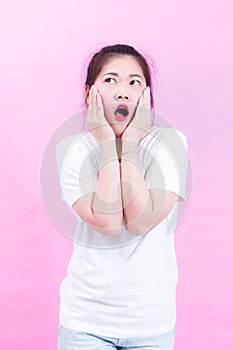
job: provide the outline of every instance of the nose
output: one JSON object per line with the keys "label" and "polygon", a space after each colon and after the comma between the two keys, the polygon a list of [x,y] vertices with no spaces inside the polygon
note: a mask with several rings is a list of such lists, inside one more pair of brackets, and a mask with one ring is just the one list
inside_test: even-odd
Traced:
{"label": "nose", "polygon": [[118,101],[119,100],[124,100],[128,101],[130,96],[129,95],[124,89],[119,90],[115,95],[115,99]]}

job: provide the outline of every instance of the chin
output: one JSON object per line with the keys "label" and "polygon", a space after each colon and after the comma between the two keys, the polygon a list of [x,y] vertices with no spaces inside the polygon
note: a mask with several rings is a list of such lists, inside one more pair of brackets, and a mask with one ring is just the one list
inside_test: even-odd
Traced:
{"label": "chin", "polygon": [[111,124],[111,126],[116,136],[117,137],[121,137],[124,131],[127,127],[128,123],[127,125],[122,123],[123,124],[117,125],[114,123],[115,124]]}

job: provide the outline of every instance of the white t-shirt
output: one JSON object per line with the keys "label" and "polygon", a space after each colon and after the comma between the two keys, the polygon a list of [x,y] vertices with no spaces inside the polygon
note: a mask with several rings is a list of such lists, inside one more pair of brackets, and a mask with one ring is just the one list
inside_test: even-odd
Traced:
{"label": "white t-shirt", "polygon": [[[176,322],[176,288],[178,277],[177,264],[174,243],[174,230],[179,202],[185,199],[185,187],[187,172],[187,145],[185,135],[176,129],[152,126],[138,145],[142,172],[149,189],[162,189],[173,192],[179,195],[179,201],[169,215],[157,226],[148,233],[142,236],[133,236],[123,224],[122,233],[119,237],[105,237],[83,221],[77,215],[78,223],[75,234],[74,249],[67,271],[67,277],[62,281],[60,291],[60,321],[63,326],[75,330],[106,336],[118,338],[141,337],[166,333],[174,327]],[[62,191],[62,199],[71,207],[81,197],[88,193],[95,192],[95,185],[98,180],[99,158],[100,151],[98,142],[90,131],[63,139],[57,146],[58,169]]]}

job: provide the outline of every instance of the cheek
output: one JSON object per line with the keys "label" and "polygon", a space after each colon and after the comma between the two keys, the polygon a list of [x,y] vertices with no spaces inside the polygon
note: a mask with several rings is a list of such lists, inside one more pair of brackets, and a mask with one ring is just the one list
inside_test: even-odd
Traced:
{"label": "cheek", "polygon": [[134,98],[136,103],[138,103],[141,96],[142,96],[144,89],[145,91],[146,85],[145,86],[143,85],[139,86],[137,86],[139,87],[135,89],[134,92]]}
{"label": "cheek", "polygon": [[109,90],[105,89],[103,89],[99,88],[98,90],[100,94],[102,102],[103,103],[110,103],[111,99],[110,101],[110,94]]}
{"label": "cheek", "polygon": [[135,92],[133,96],[132,95],[134,103],[137,104],[138,104],[139,100],[142,95],[143,90],[142,90]]}
{"label": "cheek", "polygon": [[108,99],[106,95],[107,94],[104,94],[100,93],[101,99],[103,104],[107,104],[108,103]]}

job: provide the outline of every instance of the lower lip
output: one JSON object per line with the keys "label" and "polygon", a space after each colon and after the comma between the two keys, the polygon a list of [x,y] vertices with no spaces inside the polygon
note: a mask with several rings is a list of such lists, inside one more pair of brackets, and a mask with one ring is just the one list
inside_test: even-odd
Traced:
{"label": "lower lip", "polygon": [[125,121],[127,119],[127,115],[126,117],[122,116],[115,116],[115,120],[116,119],[119,121]]}

